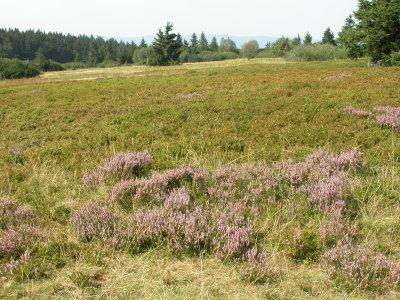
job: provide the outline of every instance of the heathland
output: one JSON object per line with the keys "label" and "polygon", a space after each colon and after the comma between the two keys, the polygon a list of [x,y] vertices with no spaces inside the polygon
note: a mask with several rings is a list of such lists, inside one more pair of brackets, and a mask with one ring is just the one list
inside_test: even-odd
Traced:
{"label": "heathland", "polygon": [[369,299],[400,299],[400,265],[400,130],[400,67],[368,68],[366,60],[289,63],[278,59],[237,60],[164,67],[132,66],[43,73],[37,78],[0,81],[0,298],[7,299]]}

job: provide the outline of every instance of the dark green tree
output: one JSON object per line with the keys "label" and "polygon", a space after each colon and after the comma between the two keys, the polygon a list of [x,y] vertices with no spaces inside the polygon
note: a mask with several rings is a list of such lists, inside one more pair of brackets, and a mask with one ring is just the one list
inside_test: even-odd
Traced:
{"label": "dark green tree", "polygon": [[172,34],[173,24],[168,22],[163,32],[161,29],[160,29],[152,45],[152,49],[149,55],[149,63],[156,65],[169,65],[178,63],[179,54],[182,50],[180,45],[177,40],[177,36],[174,32]]}
{"label": "dark green tree", "polygon": [[400,48],[400,0],[358,0],[358,9],[354,14],[358,22],[356,29],[360,34],[358,38],[358,42],[365,43],[367,53],[373,62],[376,62],[383,59],[388,56],[393,52],[399,52]]}
{"label": "dark green tree", "polygon": [[356,59],[364,55],[365,51],[365,44],[361,42],[361,34],[356,28],[356,23],[351,14],[345,21],[345,25],[343,26],[341,31],[339,34],[338,41],[339,45],[344,46],[346,50],[348,57],[353,58],[351,59]]}
{"label": "dark green tree", "polygon": [[144,38],[142,38],[140,43],[138,47],[140,49],[145,48],[149,47],[148,46],[145,41]]}
{"label": "dark green tree", "polygon": [[302,41],[300,35],[298,34],[299,35],[295,38],[293,38],[291,42],[293,46],[296,46],[301,45]]}
{"label": "dark green tree", "polygon": [[308,31],[304,38],[303,43],[305,45],[311,45],[312,43],[312,37],[310,33]]}
{"label": "dark green tree", "polygon": [[195,33],[193,33],[190,40],[190,49],[189,47],[190,53],[194,54],[199,52],[199,43],[197,37]]}
{"label": "dark green tree", "polygon": [[208,42],[205,36],[204,32],[202,32],[200,37],[199,46],[200,50],[203,51],[208,49]]}
{"label": "dark green tree", "polygon": [[216,37],[213,37],[211,43],[209,45],[208,49],[211,51],[218,51],[218,45]]}
{"label": "dark green tree", "polygon": [[87,63],[88,65],[93,67],[94,65],[95,67],[98,62],[98,48],[96,43],[95,40],[92,39],[90,43],[89,50],[87,58]]}
{"label": "dark green tree", "polygon": [[42,48],[40,48],[36,51],[35,56],[34,63],[37,68],[42,71],[46,71],[47,69],[48,63],[49,63],[44,54],[44,52]]}
{"label": "dark green tree", "polygon": [[329,27],[325,30],[325,31],[323,35],[322,42],[324,44],[330,44],[336,46],[337,44],[335,39],[334,34]]}
{"label": "dark green tree", "polygon": [[104,61],[112,61],[113,59],[113,51],[111,42],[107,42],[106,45],[105,52]]}

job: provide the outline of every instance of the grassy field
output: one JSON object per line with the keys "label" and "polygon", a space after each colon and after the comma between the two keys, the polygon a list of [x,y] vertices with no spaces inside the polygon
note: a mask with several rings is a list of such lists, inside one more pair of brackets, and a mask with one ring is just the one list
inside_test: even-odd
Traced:
{"label": "grassy field", "polygon": [[[323,252],[330,250],[319,237],[319,228],[327,216],[311,207],[305,197],[285,191],[277,195],[277,206],[258,198],[257,206],[260,210],[254,219],[258,245],[279,275],[267,284],[243,279],[234,262],[219,259],[212,252],[199,254],[179,253],[162,244],[136,252],[114,248],[102,240],[87,242],[80,240],[70,219],[79,208],[89,201],[106,201],[119,178],[113,177],[98,188],[84,186],[82,179],[84,170],[92,171],[119,152],[137,152],[148,150],[153,156],[152,171],[162,171],[186,165],[213,171],[222,166],[240,166],[261,161],[271,166],[286,160],[304,161],[306,157],[322,148],[337,154],[357,148],[363,153],[364,167],[351,171],[351,180],[357,183],[346,198],[348,225],[357,231],[356,243],[400,263],[400,132],[396,129],[379,126],[373,119],[346,113],[345,106],[370,111],[379,106],[400,107],[400,68],[366,68],[366,61],[336,61],[308,63],[287,63],[278,59],[253,59],[163,67],[130,66],[106,69],[93,69],[45,73],[38,78],[0,81],[0,202],[9,200],[35,211],[35,240],[28,242],[30,253],[25,261],[15,254],[1,254],[1,238],[7,224],[0,228],[0,267],[14,261],[20,264],[8,272],[0,273],[0,298],[7,299],[400,299],[399,287],[383,283],[376,287],[351,286],[328,272],[322,263]],[[304,233],[303,247],[294,243],[300,226]],[[115,211],[119,210],[118,205],[112,204]]]}

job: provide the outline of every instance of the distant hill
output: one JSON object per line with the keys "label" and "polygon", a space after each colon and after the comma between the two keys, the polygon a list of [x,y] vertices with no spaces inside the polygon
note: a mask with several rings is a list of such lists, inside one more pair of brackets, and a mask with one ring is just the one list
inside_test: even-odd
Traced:
{"label": "distant hill", "polygon": [[[262,49],[268,42],[273,42],[277,39],[276,37],[260,36],[239,36],[219,34],[205,34],[208,41],[210,42],[214,35],[217,39],[218,43],[220,42],[221,38],[228,38],[228,37],[236,43],[237,47],[239,47],[243,44],[251,40],[257,40],[259,44],[259,45]],[[133,40],[136,44],[140,43],[142,37],[120,37],[115,39],[120,40],[126,42],[130,42]],[[144,36],[143,38],[145,39],[146,43],[150,44],[154,41],[154,36]],[[182,35],[182,37],[188,41],[190,41],[191,35]],[[196,34],[199,40],[199,38],[201,33],[196,33]]]}

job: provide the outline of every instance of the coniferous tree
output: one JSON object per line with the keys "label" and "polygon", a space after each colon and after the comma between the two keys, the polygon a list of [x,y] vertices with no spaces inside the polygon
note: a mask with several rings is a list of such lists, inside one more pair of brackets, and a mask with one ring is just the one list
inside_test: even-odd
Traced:
{"label": "coniferous tree", "polygon": [[297,37],[292,39],[292,41],[291,41],[293,46],[297,46],[301,45],[302,41],[300,36],[299,33]]}
{"label": "coniferous tree", "polygon": [[160,29],[153,43],[151,56],[150,58],[151,64],[160,65],[167,65],[176,64],[178,61],[179,55],[181,51],[181,46],[178,42],[176,33],[172,33],[173,24],[168,22],[163,32],[161,29]]}
{"label": "coniferous tree", "polygon": [[353,13],[359,21],[355,29],[360,33],[355,42],[365,43],[367,53],[373,62],[376,62],[390,55],[391,53],[400,51],[400,0],[358,0],[358,10]]}
{"label": "coniferous tree", "polygon": [[324,44],[330,44],[336,46],[337,44],[335,39],[334,34],[329,27],[325,30],[325,31],[323,35],[322,42]]}
{"label": "coniferous tree", "polygon": [[35,55],[34,64],[40,69],[38,70],[44,71],[47,69],[48,61],[45,56],[42,48],[40,48],[36,51]]}
{"label": "coniferous tree", "polygon": [[148,46],[145,41],[144,38],[142,38],[140,43],[138,47],[140,49],[145,48],[149,47]]}
{"label": "coniferous tree", "polygon": [[303,43],[305,45],[311,45],[312,43],[312,37],[310,33],[308,31],[304,38]]}
{"label": "coniferous tree", "polygon": [[104,60],[105,61],[112,61],[113,59],[113,53],[112,46],[111,42],[107,42],[106,45]]}
{"label": "coniferous tree", "polygon": [[193,33],[191,37],[190,44],[190,54],[191,52],[193,54],[198,53],[199,47],[199,45],[197,37],[195,33]]}
{"label": "coniferous tree", "polygon": [[348,57],[353,58],[351,59],[356,59],[364,55],[365,50],[363,45],[360,41],[360,32],[356,28],[356,23],[351,14],[345,21],[345,25],[343,26],[338,39],[339,44],[345,47]]}
{"label": "coniferous tree", "polygon": [[90,43],[88,55],[87,60],[88,65],[91,66],[96,66],[96,65],[98,61],[98,48],[95,41],[92,36],[92,39]]}
{"label": "coniferous tree", "polygon": [[208,49],[208,42],[205,36],[204,32],[202,32],[200,37],[199,46],[200,50],[203,51]]}
{"label": "coniferous tree", "polygon": [[216,37],[213,37],[211,43],[209,45],[208,49],[211,51],[218,51],[218,45]]}

